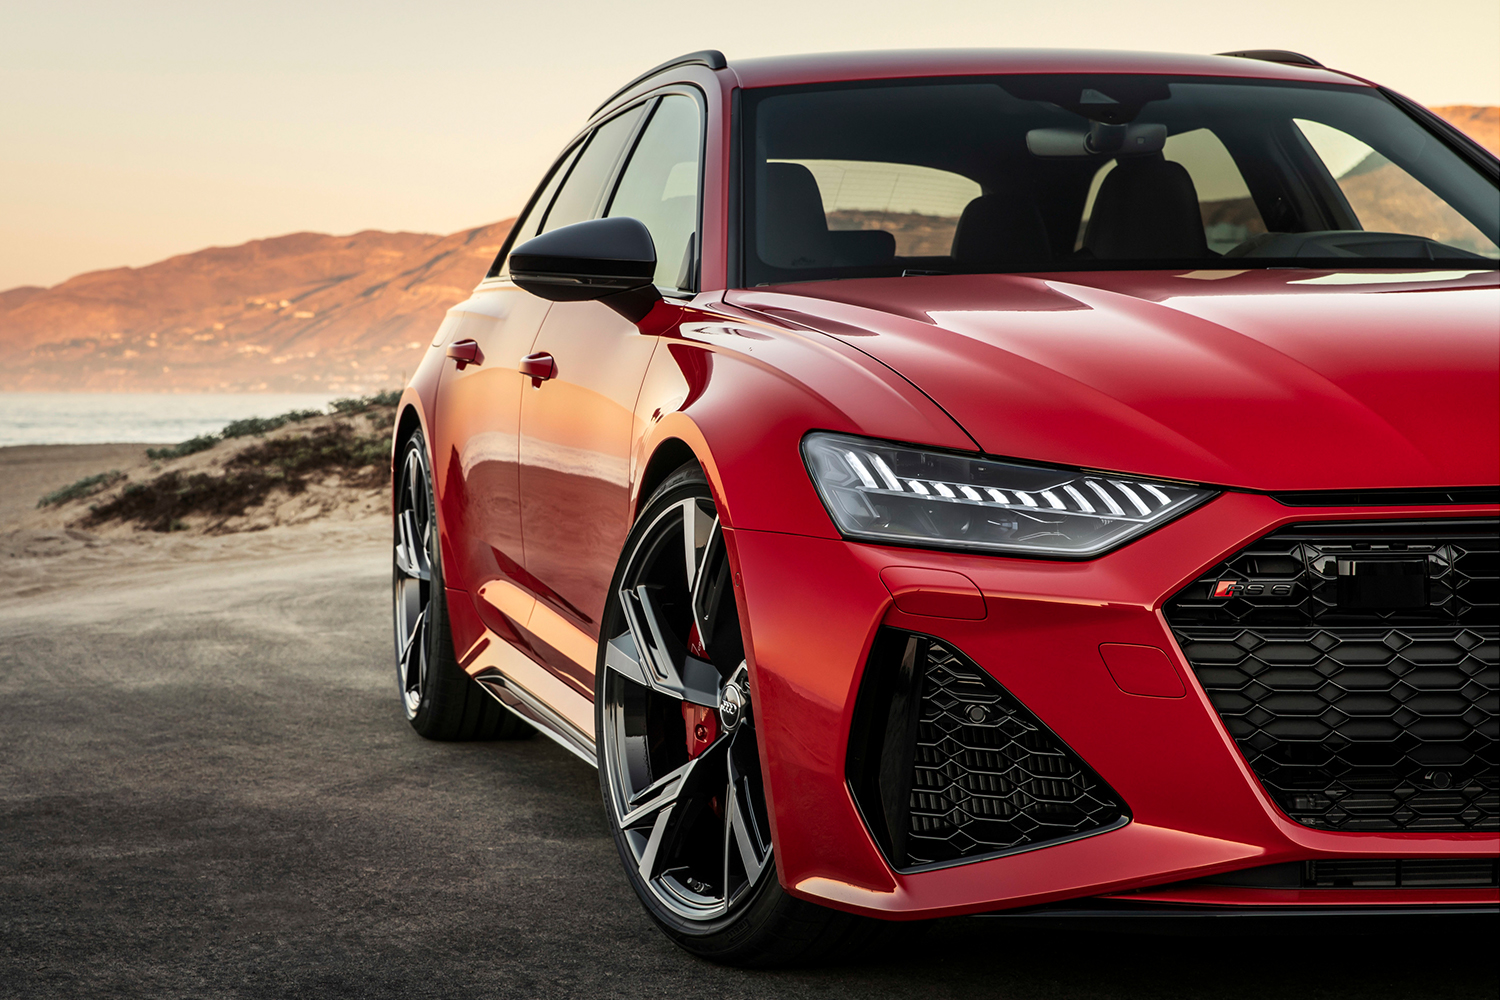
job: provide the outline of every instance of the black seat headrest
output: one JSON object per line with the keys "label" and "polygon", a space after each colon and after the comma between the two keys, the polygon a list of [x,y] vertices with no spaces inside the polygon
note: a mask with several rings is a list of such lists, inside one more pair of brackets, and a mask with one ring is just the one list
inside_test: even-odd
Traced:
{"label": "black seat headrest", "polygon": [[797,163],[767,163],[765,185],[759,209],[758,252],[762,260],[775,267],[796,268],[828,266],[833,264],[826,219],[816,180],[808,168]]}
{"label": "black seat headrest", "polygon": [[1084,239],[1084,248],[1100,259],[1145,259],[1196,258],[1209,256],[1196,189],[1189,174],[1180,164],[1165,159],[1159,154],[1121,158],[1100,187]]}
{"label": "black seat headrest", "polygon": [[1021,189],[1001,194],[987,194],[973,199],[965,208],[958,222],[951,251],[956,262],[968,268],[1004,267],[1049,262],[1052,255],[1044,221],[1034,199]]}

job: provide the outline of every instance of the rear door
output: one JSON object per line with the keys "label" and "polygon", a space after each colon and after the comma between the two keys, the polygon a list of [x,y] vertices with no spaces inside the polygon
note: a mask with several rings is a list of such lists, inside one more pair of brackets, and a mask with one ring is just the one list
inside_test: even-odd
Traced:
{"label": "rear door", "polygon": [[[537,601],[529,624],[535,646],[556,672],[592,698],[594,653],[609,581],[630,527],[631,456],[635,402],[658,340],[597,302],[556,303],[547,317],[533,350],[553,356],[556,377],[523,390],[521,407],[520,486],[527,569]],[[655,102],[612,195],[597,206],[599,216],[638,218],[650,230],[659,260],[655,281],[665,296],[691,296],[696,272],[704,110],[699,98],[687,91],[667,94]]]}

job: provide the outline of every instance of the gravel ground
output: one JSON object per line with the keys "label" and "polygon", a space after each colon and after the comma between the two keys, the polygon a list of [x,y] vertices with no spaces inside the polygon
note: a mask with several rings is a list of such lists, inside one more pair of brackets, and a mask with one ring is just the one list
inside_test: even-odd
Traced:
{"label": "gravel ground", "polygon": [[1087,931],[1037,932],[980,919],[939,922],[914,952],[856,966],[759,973],[713,967],[680,952],[654,929],[630,892],[604,825],[594,773],[548,742],[447,745],[424,742],[402,720],[389,673],[386,554],[373,541],[325,554],[274,551],[173,565],[102,567],[91,583],[0,601],[0,997],[972,997],[1041,998],[1150,997],[1495,997],[1493,941],[1481,931],[1340,937],[1310,936],[1181,938]]}

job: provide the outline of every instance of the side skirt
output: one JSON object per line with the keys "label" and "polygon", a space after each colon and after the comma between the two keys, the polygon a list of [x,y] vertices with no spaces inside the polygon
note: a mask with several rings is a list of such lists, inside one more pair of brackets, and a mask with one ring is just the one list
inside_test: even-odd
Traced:
{"label": "side skirt", "polygon": [[597,768],[597,758],[594,740],[522,687],[492,668],[473,678],[505,708],[537,728],[543,734],[591,766]]}

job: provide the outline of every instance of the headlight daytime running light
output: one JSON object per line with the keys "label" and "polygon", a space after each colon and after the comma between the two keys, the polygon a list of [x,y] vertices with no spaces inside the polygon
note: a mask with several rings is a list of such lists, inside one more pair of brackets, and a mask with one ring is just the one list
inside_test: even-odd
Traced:
{"label": "headlight daytime running light", "polygon": [[826,432],[815,432],[805,436],[802,447],[811,477],[836,526],[847,537],[901,545],[948,548],[1055,558],[1095,557],[1147,532],[1211,498],[1214,491],[1177,483],[1122,475],[1024,465]]}

